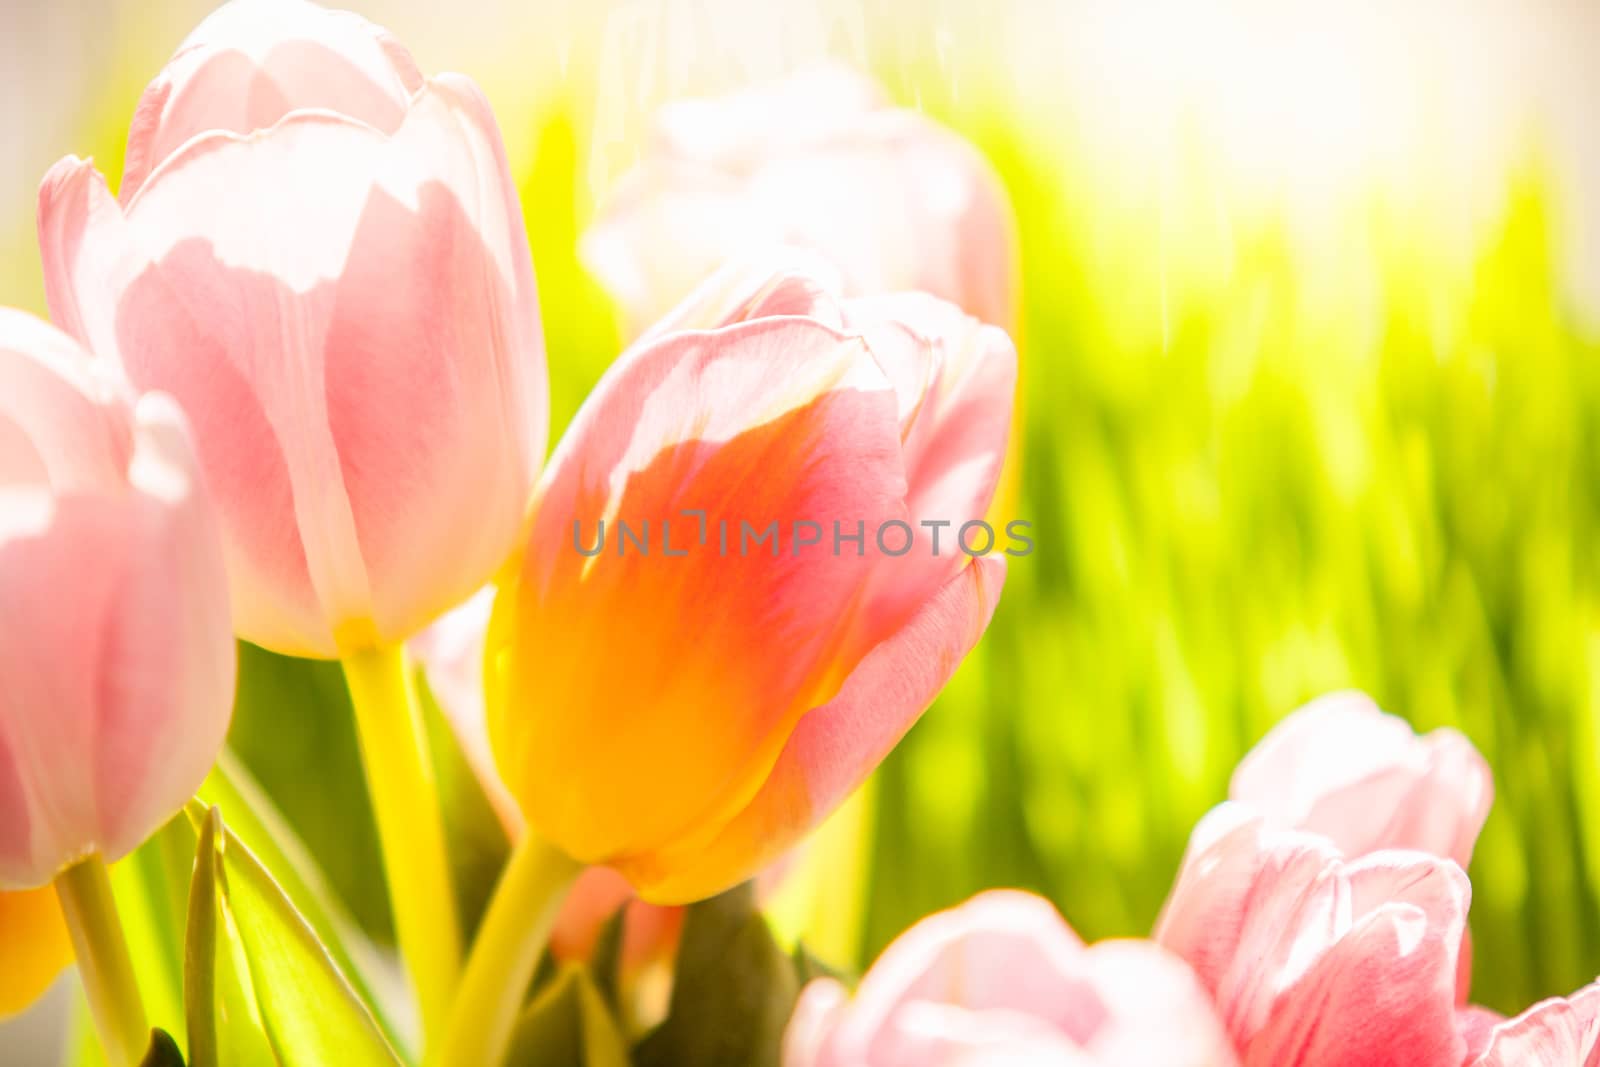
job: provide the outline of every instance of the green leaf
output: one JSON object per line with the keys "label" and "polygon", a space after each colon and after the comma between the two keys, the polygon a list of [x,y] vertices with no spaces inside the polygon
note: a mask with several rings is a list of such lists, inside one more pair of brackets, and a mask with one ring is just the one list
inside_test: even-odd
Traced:
{"label": "green leaf", "polygon": [[699,1067],[778,1067],[783,1033],[799,991],[794,965],[776,942],[756,905],[753,884],[748,883],[690,907],[685,920],[667,1019],[634,1050],[637,1067],[676,1067],[689,1063]]}
{"label": "green leaf", "polygon": [[608,1004],[582,966],[568,965],[534,997],[519,1017],[505,1065],[509,1067],[626,1067],[629,1063],[625,1040]]}
{"label": "green leaf", "polygon": [[185,1067],[184,1060],[177,1044],[171,1035],[158,1027],[152,1030],[150,1045],[139,1067]]}
{"label": "green leaf", "polygon": [[220,811],[213,807],[203,813],[194,801],[188,809],[200,832],[190,904],[186,995],[194,1067],[234,1067],[238,1064],[264,1063],[282,1067],[397,1067],[400,1062],[371,1014],[309,926],[248,848],[224,828]]}
{"label": "green leaf", "polygon": [[191,1064],[196,1067],[277,1067],[278,1063],[256,1009],[247,966],[242,962],[236,938],[224,937],[219,946],[218,929],[223,920],[218,891],[218,866],[214,861],[219,840],[224,831],[217,807],[209,810],[200,824],[185,939],[184,996]]}
{"label": "green leaf", "polygon": [[227,820],[227,832],[239,838],[267,867],[365,1003],[371,1006],[391,1043],[401,1047],[404,1043],[393,1020],[407,1018],[410,1009],[403,998],[404,983],[395,980],[393,966],[350,916],[313,857],[269,797],[230,748],[225,748],[197,795],[203,803],[221,808]]}

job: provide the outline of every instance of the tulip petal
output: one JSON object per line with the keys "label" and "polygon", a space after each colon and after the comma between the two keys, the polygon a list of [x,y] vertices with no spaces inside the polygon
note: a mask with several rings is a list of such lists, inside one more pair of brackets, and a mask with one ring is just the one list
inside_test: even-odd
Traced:
{"label": "tulip petal", "polygon": [[155,167],[195,136],[217,130],[243,134],[272,126],[293,110],[318,109],[343,114],[389,134],[401,124],[410,95],[422,87],[422,78],[408,52],[385,31],[350,12],[330,10],[304,0],[231,0],[212,13],[191,33],[156,80],[144,91],[130,127],[121,197],[126,204]]}
{"label": "tulip petal", "polygon": [[117,391],[118,386],[95,372],[68,337],[32,315],[0,307],[0,433],[0,485],[47,485],[59,492],[91,490],[121,483],[132,446],[125,424],[96,408]]}
{"label": "tulip petal", "polygon": [[1166,1067],[1229,1067],[1237,1062],[1232,1044],[1207,991],[1201,986],[1193,971],[1176,956],[1150,941],[1114,940],[1088,946],[1076,968],[1092,980],[1095,992],[1107,1016],[1086,1043],[1093,1063],[1114,1067],[1125,1064],[1160,1064]]}
{"label": "tulip petal", "polygon": [[[546,474],[521,574],[497,604],[489,641],[491,661],[510,674],[499,690],[538,695],[538,706],[506,708],[490,686],[490,733],[503,775],[531,821],[580,860],[608,863],[667,844],[692,829],[724,821],[750,800],[801,714],[833,696],[844,677],[837,662],[838,620],[849,617],[873,560],[820,544],[802,553],[791,549],[791,522],[868,524],[903,516],[904,482],[891,392],[861,342],[804,319],[781,318],[675,335],[633,351],[606,375],[561,442]],[[621,546],[618,522],[649,526],[653,554]],[[575,542],[588,543],[601,519],[610,531],[600,555],[586,557]],[[514,629],[519,656],[513,657],[496,636]],[[769,529],[780,539],[761,544],[745,540]],[[571,774],[573,754],[592,762]],[[682,509],[702,509],[703,524]]]}
{"label": "tulip petal", "polygon": [[72,945],[52,887],[0,893],[0,1019],[24,1010],[38,999],[73,958]]}
{"label": "tulip petal", "polygon": [[[950,303],[918,292],[849,300],[844,308],[849,326],[859,329],[874,323],[899,323],[932,346],[927,372],[912,367],[901,373],[885,368],[891,380],[926,378],[906,445],[911,485],[910,508],[914,515],[958,521],[983,517],[990,504],[1006,449],[1017,377],[1017,354],[1009,337],[1000,329],[980,323]],[[906,352],[884,346],[882,351]]]}
{"label": "tulip petal", "polygon": [[835,979],[823,977],[808,983],[801,992],[785,1032],[782,1048],[783,1067],[825,1067],[832,1062],[828,1049],[834,1033],[846,1015],[849,1005],[849,991]]}
{"label": "tulip petal", "polygon": [[1488,1048],[1495,1027],[1506,1021],[1505,1017],[1492,1010],[1469,1004],[1456,1010],[1456,1027],[1466,1046],[1466,1063],[1474,1063]]}
{"label": "tulip petal", "polygon": [[1340,693],[1321,698],[1292,714],[1270,732],[1238,765],[1230,786],[1230,798],[1256,806],[1277,826],[1292,827],[1327,836],[1346,855],[1355,856],[1382,848],[1413,848],[1452,859],[1465,868],[1493,800],[1492,781],[1488,766],[1466,738],[1452,729],[1441,729],[1419,738],[1404,720],[1384,713],[1362,693]]}
{"label": "tulip petal", "polygon": [[1017,372],[1016,351],[1003,331],[979,323],[953,305],[925,294],[913,293],[847,300],[844,310],[848,328],[862,331],[899,398],[910,493],[907,504],[915,526],[916,544],[912,557],[923,564],[915,573],[903,565],[890,567],[879,579],[863,616],[871,626],[893,626],[959,570],[971,553],[984,555],[997,547],[993,528],[981,523],[992,500],[1006,451]]}
{"label": "tulip petal", "polygon": [[731,258],[637,339],[634,345],[642,345],[682,330],[707,330],[766,317],[787,315],[809,317],[837,329],[845,328],[841,309],[833,294],[840,290],[837,272],[821,257],[804,250],[781,246]]}
{"label": "tulip petal", "polygon": [[1399,1067],[1460,1064],[1465,1042],[1454,1029],[1455,954],[1465,924],[1467,879],[1453,865],[1419,862],[1397,852],[1377,855],[1354,864],[1349,874],[1353,913],[1367,915],[1337,939],[1297,983],[1283,994],[1282,1004],[1250,1042],[1246,1064],[1311,1065],[1340,1061]]}
{"label": "tulip petal", "polygon": [[764,222],[760,233],[825,254],[843,273],[847,292],[858,295],[917,290],[952,301],[982,321],[1004,326],[1014,319],[1011,294],[1014,276],[1009,211],[997,179],[981,155],[967,142],[915,112],[888,109],[867,114],[824,144],[775,156],[751,176],[742,190],[747,212]]}
{"label": "tulip petal", "polygon": [[223,745],[233,704],[236,662],[228,600],[215,581],[224,571],[219,528],[202,485],[183,416],[169,396],[148,393],[135,407],[135,448],[128,475],[140,506],[118,533],[129,542],[133,562],[118,591],[118,611],[105,619],[100,635],[99,721],[93,735],[102,856],[112,861],[133,850],[200,787]]}
{"label": "tulip petal", "polygon": [[1486,1046],[1480,1055],[1471,1061],[1471,1067],[1523,1067],[1534,1064],[1543,1067],[1591,1067],[1600,1062],[1600,983],[1592,983],[1570,997],[1546,999],[1513,1019],[1501,1021],[1489,1032]]}
{"label": "tulip petal", "polygon": [[470,595],[501,564],[519,531],[546,442],[548,409],[543,344],[532,265],[514,182],[487,102],[468,80],[447,75],[430,82],[390,147],[388,165],[365,208],[331,307],[326,339],[326,382],[330,423],[372,587],[372,610],[379,633],[390,640],[405,635]]}
{"label": "tulip petal", "polygon": [[898,632],[867,653],[833,700],[807,713],[799,722],[767,780],[749,804],[711,838],[678,855],[641,856],[621,866],[644,898],[662,902],[688,901],[711,894],[777,858],[844,801],[859,786],[917,720],[982,635],[998,603],[1006,572],[1004,559],[976,559],[958,573]]}

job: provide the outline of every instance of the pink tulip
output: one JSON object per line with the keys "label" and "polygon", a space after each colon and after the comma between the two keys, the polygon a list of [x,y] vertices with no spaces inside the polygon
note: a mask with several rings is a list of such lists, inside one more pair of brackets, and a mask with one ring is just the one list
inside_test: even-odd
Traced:
{"label": "pink tulip", "polygon": [[1493,786],[1488,766],[1469,741],[1457,731],[1445,727],[1419,737],[1403,719],[1383,713],[1364,693],[1339,693],[1319,698],[1283,720],[1241,761],[1232,778],[1229,797],[1258,809],[1272,827],[1303,830],[1325,836],[1349,858],[1386,848],[1417,849],[1467,865],[1492,802]]}
{"label": "pink tulip", "polygon": [[777,244],[801,245],[824,255],[842,271],[846,292],[853,295],[920,289],[957,305],[983,321],[1009,327],[1014,317],[1016,257],[1010,208],[997,177],[973,146],[917,112],[890,107],[878,87],[859,73],[828,67],[717,99],[678,101],[662,107],[641,164],[619,184],[580,246],[585,261],[628,312],[635,332],[657,319],[726,259]]}
{"label": "pink tulip", "polygon": [[20,311],[0,311],[0,646],[0,889],[46,885],[66,866],[95,852],[112,861],[128,853],[179,809],[204,779],[222,744],[230,716],[235,663],[218,530],[191,451],[183,417],[169,398],[153,394],[133,401],[123,386],[61,332]]}
{"label": "pink tulip", "polygon": [[547,399],[536,296],[521,212],[493,116],[477,87],[457,74],[422,81],[402,49],[359,19],[295,1],[241,0],[208,18],[147,92],[130,136],[129,168],[120,205],[88,162],[69,157],[53,167],[40,189],[39,228],[51,311],[58,322],[96,352],[117,359],[138,387],[169,391],[188,412],[204,469],[222,516],[236,631],[249,640],[283,652],[330,657],[403,640],[480,587],[512,550],[545,444]]}
{"label": "pink tulip", "polygon": [[1513,1019],[1505,1020],[1483,1009],[1468,1009],[1458,1014],[1458,1024],[1468,1045],[1467,1067],[1593,1067],[1600,1062],[1600,981],[1566,998],[1558,997],[1542,1001]]}
{"label": "pink tulip", "polygon": [[[914,722],[985,629],[1005,575],[1002,549],[972,536],[968,547],[993,551],[971,558],[955,544],[959,526],[982,515],[993,492],[1009,421],[1016,358],[1006,336],[927,296],[838,303],[817,280],[781,272],[712,279],[677,319],[726,324],[651,335],[614,364],[577,417],[547,467],[526,551],[498,597],[489,635],[489,737],[503,779],[529,821],[566,853],[586,863],[615,866],[647,900],[672,904],[710,895],[767,865],[845,799]],[[622,542],[618,523],[649,524],[650,556]],[[923,520],[949,521],[936,556]],[[743,524],[759,535],[777,523],[777,541],[749,545]],[[590,556],[600,520],[607,521],[604,547]]]}
{"label": "pink tulip", "polygon": [[1226,1032],[1193,972],[1180,960],[1149,941],[1109,941],[1086,947],[1046,900],[1017,891],[990,891],[957,908],[925,918],[899,937],[868,971],[852,1001],[840,983],[821,978],[805,988],[784,1039],[784,1067],[1123,1067],[1134,1064],[1167,1067],[1226,1067],[1237,1062]]}
{"label": "pink tulip", "polygon": [[1210,812],[1197,827],[1157,928],[1156,941],[1188,961],[1213,997],[1246,1067],[1340,1064],[1458,1067],[1466,1047],[1455,1026],[1455,984],[1471,887],[1458,865],[1421,852],[1392,850],[1349,860],[1323,836],[1268,828],[1262,815],[1231,801]]}

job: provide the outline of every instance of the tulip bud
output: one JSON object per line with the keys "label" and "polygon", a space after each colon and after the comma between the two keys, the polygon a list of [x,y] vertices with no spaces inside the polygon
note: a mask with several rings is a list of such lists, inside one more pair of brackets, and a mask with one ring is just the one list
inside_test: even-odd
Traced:
{"label": "tulip bud", "polygon": [[1348,1063],[1459,1067],[1466,1046],[1455,1025],[1456,981],[1471,886],[1457,864],[1417,851],[1385,850],[1349,860],[1323,836],[1270,829],[1259,812],[1231,801],[1210,812],[1195,829],[1181,869],[1156,929],[1156,941],[1188,962],[1214,999],[1246,1067],[1294,1063]]}
{"label": "tulip bud", "polygon": [[[559,445],[543,480],[525,552],[495,601],[487,657],[489,735],[503,780],[531,824],[575,859],[617,867],[647,900],[670,903],[700,898],[744,879],[783,852],[857,787],[930,702],[986,627],[1004,579],[1003,555],[962,551],[955,531],[985,512],[1004,451],[1016,355],[1004,335],[929,297],[905,297],[867,304],[833,301],[814,280],[781,273],[741,284],[714,277],[690,305],[736,291],[756,295],[731,301],[737,318],[716,329],[656,333],[624,355],[599,384]],[[933,552],[927,519],[946,523],[939,551]]]}
{"label": "tulip bud", "polygon": [[136,386],[170,392],[191,416],[199,455],[222,516],[236,632],[265,647],[292,654],[331,656],[399,642],[482,585],[512,549],[544,446],[548,403],[534,281],[516,190],[488,103],[470,80],[451,74],[423,81],[400,46],[353,16],[292,1],[236,0],[204,23],[147,92],[130,137],[129,168],[120,205],[89,163],[68,157],[53,168],[40,189],[39,230],[52,315],[95,353],[118,359]]}
{"label": "tulip bud", "polygon": [[148,395],[133,403],[69,337],[24,313],[0,309],[0,610],[0,840],[0,887],[44,886],[66,866],[94,852],[112,861],[135,848],[183,805],[204,779],[224,740],[231,709],[235,662],[218,529],[178,409],[166,396]]}
{"label": "tulip bud", "polygon": [[1016,252],[1011,211],[998,178],[972,145],[917,112],[890,107],[879,87],[859,73],[826,67],[715,99],[675,101],[660,110],[640,164],[619,183],[580,245],[583,259],[627,311],[635,333],[654,321],[726,260],[776,244],[798,245],[821,254],[839,269],[849,296],[918,289],[953,303],[983,321],[1009,327],[1014,317]]}
{"label": "tulip bud", "polygon": [[1149,941],[1109,941],[1086,947],[1046,900],[1016,891],[989,891],[956,908],[925,918],[895,940],[866,974],[852,1002],[841,983],[821,978],[805,988],[784,1038],[783,1067],[899,1067],[916,1064],[1035,1067],[1119,1067],[1140,1063],[1169,1067],[1230,1067],[1237,1062],[1230,1041],[1205,991],[1185,963]]}

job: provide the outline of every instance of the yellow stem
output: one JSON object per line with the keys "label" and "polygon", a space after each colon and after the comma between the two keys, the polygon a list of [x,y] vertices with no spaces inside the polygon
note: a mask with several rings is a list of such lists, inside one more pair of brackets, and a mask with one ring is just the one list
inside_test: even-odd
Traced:
{"label": "yellow stem", "polygon": [[432,1049],[426,1062],[432,1067],[460,1067],[467,1064],[491,1067],[501,1064],[507,1052],[519,1010],[564,899],[583,866],[529,830],[515,848],[499,880],[475,940],[442,1043]]}
{"label": "yellow stem", "polygon": [[93,854],[59,873],[54,884],[75,952],[80,976],[107,1061],[114,1067],[135,1067],[146,1053],[150,1035],[127,944],[116,909],[106,866],[98,854]]}
{"label": "yellow stem", "polygon": [[401,645],[362,650],[345,656],[343,666],[354,708],[361,753],[377,826],[398,942],[417,997],[425,1046],[446,1022],[460,967],[460,942],[444,829],[425,728]]}

